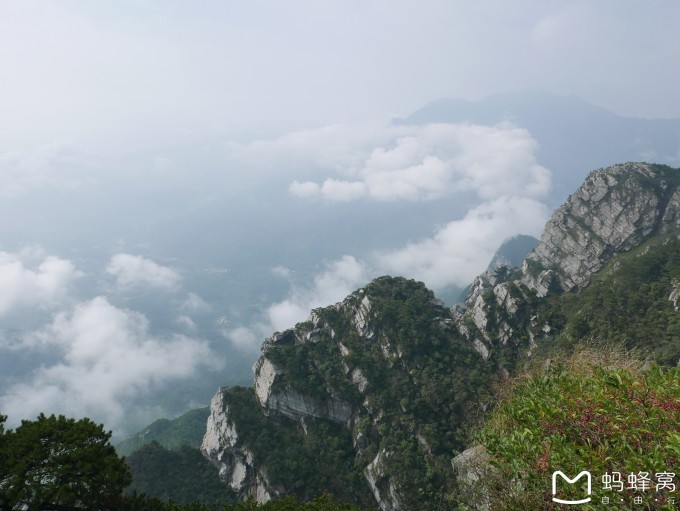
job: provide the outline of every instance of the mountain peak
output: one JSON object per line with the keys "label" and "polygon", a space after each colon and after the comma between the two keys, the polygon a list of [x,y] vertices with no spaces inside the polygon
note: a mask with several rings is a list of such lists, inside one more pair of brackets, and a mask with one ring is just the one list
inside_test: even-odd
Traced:
{"label": "mountain peak", "polygon": [[[666,166],[643,163],[626,163],[596,170],[589,175],[582,186],[567,199],[566,203],[555,211],[546,226],[539,242],[532,252],[528,255],[523,268],[527,277],[526,283],[538,291],[540,296],[546,294],[550,285],[557,285],[567,292],[586,286],[591,276],[598,271],[614,253],[627,251],[641,243],[652,234],[661,229],[680,228],[680,192],[678,188],[680,171]],[[553,272],[548,279],[546,271]]]}

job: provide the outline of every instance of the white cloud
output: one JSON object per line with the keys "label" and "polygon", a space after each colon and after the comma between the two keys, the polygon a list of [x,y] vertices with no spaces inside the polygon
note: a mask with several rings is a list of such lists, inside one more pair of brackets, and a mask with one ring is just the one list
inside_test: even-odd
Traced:
{"label": "white cloud", "polygon": [[212,309],[210,305],[202,298],[198,295],[190,291],[187,296],[187,297],[181,305],[181,309],[187,311],[200,313],[204,312],[208,312]]}
{"label": "white cloud", "polygon": [[189,330],[194,330],[196,329],[196,325],[195,323],[190,316],[186,315],[179,315],[176,319],[175,321],[177,324],[182,326]]}
{"label": "white cloud", "polygon": [[473,278],[483,271],[502,242],[515,234],[539,235],[549,215],[549,210],[545,205],[531,198],[503,196],[492,201],[486,202],[469,211],[464,218],[450,222],[438,230],[432,238],[416,243],[412,243],[398,250],[376,254],[377,265],[381,270],[391,274],[408,276],[422,281],[435,290],[454,284],[461,286],[469,284]]}
{"label": "white cloud", "polygon": [[17,307],[25,306],[38,307],[51,307],[58,303],[65,298],[72,282],[81,274],[70,261],[54,256],[45,255],[41,249],[33,248],[17,253],[0,252],[0,315],[7,313]]}
{"label": "white cloud", "polygon": [[313,308],[330,305],[343,299],[350,293],[359,286],[365,284],[368,277],[366,268],[363,263],[351,256],[346,255],[340,259],[327,264],[325,271],[314,278],[313,285],[308,288],[295,288],[288,298],[272,305],[267,310],[267,317],[274,330],[281,330],[292,327],[297,323],[306,319]]}
{"label": "white cloud", "polygon": [[15,384],[6,390],[0,398],[0,408],[14,420],[33,417],[39,413],[62,413],[74,416],[89,416],[119,431],[126,429],[126,416],[132,411],[131,400],[172,380],[189,377],[200,366],[218,367],[218,363],[206,342],[179,335],[163,338],[154,337],[150,332],[147,319],[139,313],[115,307],[103,297],[99,297],[79,304],[70,312],[59,313],[48,327],[32,334],[33,342],[56,348],[62,355],[61,360],[49,366],[43,366],[33,373],[29,381]]}
{"label": "white cloud", "polygon": [[331,179],[325,180],[320,189],[320,192],[323,197],[332,201],[350,201],[362,198],[367,194],[368,190],[365,183],[354,181],[354,182]]}
{"label": "white cloud", "polygon": [[321,187],[317,183],[306,181],[308,182],[304,182],[294,181],[289,185],[289,191],[293,194],[299,197],[304,198],[314,198],[320,196],[321,192]]}
{"label": "white cloud", "polygon": [[258,346],[258,344],[262,342],[262,338],[257,335],[253,329],[244,327],[237,327],[237,328],[223,332],[224,336],[230,341],[233,346],[242,350],[249,350]]}
{"label": "white cloud", "polygon": [[[228,146],[230,157],[241,164],[248,167],[249,171],[269,173],[273,171],[279,172],[283,169],[323,169],[341,172],[359,172],[366,158],[375,147],[388,143],[396,137],[409,132],[408,127],[387,125],[381,122],[350,124],[334,124],[315,129],[304,130],[287,133],[277,138],[259,140],[245,144],[231,143]],[[299,193],[313,193],[313,188],[302,182],[306,187],[298,188]]]}
{"label": "white cloud", "polygon": [[312,309],[332,304],[342,300],[358,287],[365,284],[369,278],[369,273],[364,263],[351,256],[346,255],[340,259],[326,264],[325,270],[314,278],[310,286],[295,286],[287,298],[268,307],[262,320],[258,323],[249,327],[242,326],[224,332],[225,337],[236,347],[245,350],[258,348],[263,339],[271,335],[275,331],[281,331],[292,327],[297,323],[305,320],[309,315]]}
{"label": "white cloud", "polygon": [[475,194],[484,200],[510,194],[537,197],[546,195],[550,188],[550,172],[536,162],[537,144],[527,131],[507,123],[494,126],[485,126],[466,124],[437,124],[404,127],[382,126],[382,137],[373,137],[387,143],[367,151],[367,141],[347,141],[364,150],[363,158],[358,167],[356,155],[351,161],[340,160],[336,163],[346,165],[343,173],[357,177],[350,180],[329,177],[320,184],[312,181],[293,181],[289,186],[290,193],[303,198],[323,198],[330,201],[348,201],[366,198],[381,201],[407,200],[412,201],[437,199],[458,193]]}
{"label": "white cloud", "polygon": [[116,254],[111,259],[109,264],[106,269],[107,273],[116,277],[117,284],[122,287],[149,286],[171,291],[177,289],[180,283],[181,279],[180,275],[172,269],[160,265],[149,259],[139,256],[135,256],[127,254]]}
{"label": "white cloud", "polygon": [[[549,213],[548,208],[540,201],[550,193],[551,173],[536,161],[537,144],[528,131],[508,123],[491,126],[441,123],[424,126],[373,125],[371,131],[345,125],[289,134],[272,141],[262,141],[240,148],[242,155],[248,154],[260,162],[278,162],[285,168],[296,166],[308,175],[312,172],[330,177],[316,181],[291,181],[289,191],[297,197],[333,201],[371,200],[380,201],[419,201],[461,197],[473,207],[465,215],[440,227],[431,238],[395,249],[376,252],[362,261],[348,255],[330,264],[309,283],[294,286],[287,298],[271,305],[260,322],[249,328],[240,327],[224,334],[235,346],[244,347],[256,344],[276,330],[283,330],[306,318],[312,308],[334,304],[378,274],[389,274],[422,280],[435,291],[451,285],[465,286],[484,269],[501,243],[515,234],[539,234]],[[284,268],[273,269],[275,275],[288,276]]]}

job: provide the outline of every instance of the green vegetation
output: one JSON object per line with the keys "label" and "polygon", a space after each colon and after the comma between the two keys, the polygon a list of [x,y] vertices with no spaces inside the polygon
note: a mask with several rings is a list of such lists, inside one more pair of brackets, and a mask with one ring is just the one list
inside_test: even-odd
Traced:
{"label": "green vegetation", "polygon": [[6,417],[0,415],[0,508],[37,510],[46,509],[109,509],[117,505],[124,487],[130,482],[130,474],[123,460],[119,458],[109,442],[111,433],[86,418],[78,421],[61,417],[41,415],[34,421],[24,420],[16,430],[5,431],[2,425]]}
{"label": "green vegetation", "polygon": [[325,494],[308,502],[300,501],[296,496],[288,496],[262,504],[258,504],[251,500],[237,503],[227,503],[222,506],[210,506],[197,502],[190,504],[179,504],[172,502],[168,502],[144,496],[134,496],[126,498],[118,509],[122,511],[363,511],[374,508],[361,508],[353,504],[338,502]]}
{"label": "green vegetation", "polygon": [[166,449],[157,442],[153,441],[137,450],[126,459],[132,476],[132,482],[125,492],[129,494],[144,494],[164,500],[187,504],[198,501],[208,504],[217,504],[235,500],[235,497],[225,484],[220,481],[215,467],[195,448],[184,446],[176,450]]}
{"label": "green vegetation", "polygon": [[[639,369],[641,364],[619,355],[617,350],[580,351],[565,362],[552,362],[548,368],[517,379],[511,389],[506,389],[499,405],[476,438],[486,449],[488,459],[480,458],[472,469],[477,473],[463,489],[464,499],[474,508],[474,504],[487,503],[492,511],[541,510],[559,508],[551,500],[551,474],[559,469],[572,477],[583,469],[593,473],[593,500],[578,509],[602,509],[601,497],[632,499],[639,495],[645,503],[635,508],[650,510],[677,509],[667,504],[668,490],[655,491],[656,474],[675,470],[680,463],[680,368],[661,369],[657,366],[643,371]],[[602,486],[602,475],[619,473],[625,486],[630,474],[648,473],[651,478],[651,491],[624,491],[620,494]],[[582,499],[583,489],[578,484],[560,489],[566,499]]]}
{"label": "green vegetation", "polygon": [[344,427],[326,420],[309,418],[305,420],[306,434],[298,422],[282,417],[274,419],[264,415],[252,388],[233,387],[225,391],[225,400],[229,405],[232,416],[238,418],[239,445],[245,445],[262,465],[267,467],[267,475],[271,482],[282,487],[285,491],[305,499],[328,492],[337,498],[362,504],[369,504],[373,500],[359,471],[355,469],[350,432]]}
{"label": "green vegetation", "polygon": [[126,439],[116,446],[117,451],[120,455],[129,456],[137,449],[154,441],[158,442],[162,446],[168,449],[178,449],[184,446],[199,448],[201,444],[209,414],[209,407],[191,410],[180,416],[171,420],[163,418],[155,421],[141,432]]}
{"label": "green vegetation", "polygon": [[573,348],[584,342],[604,341],[622,344],[628,349],[636,349],[644,356],[662,365],[675,366],[680,359],[680,313],[674,310],[668,298],[673,288],[672,281],[680,278],[680,240],[676,237],[666,238],[655,238],[630,252],[616,256],[593,280],[589,286],[578,294],[565,294],[551,297],[538,309],[542,318],[550,317],[552,325],[559,334],[556,339],[556,345],[560,348]]}
{"label": "green vegetation", "polygon": [[[137,481],[128,490],[128,495],[123,495],[123,490],[130,481],[130,473],[123,459],[119,458],[109,441],[111,435],[88,419],[77,420],[53,416],[47,417],[41,414],[36,421],[25,421],[15,430],[4,430],[6,416],[0,415],[0,510],[88,510],[95,509],[115,511],[361,511],[356,505],[337,502],[326,494],[307,502],[302,502],[294,495],[259,505],[252,501],[235,503],[224,485],[220,484],[214,469],[196,449],[185,447],[177,451],[167,450],[155,442],[138,450],[128,461]],[[155,496],[146,495],[142,491],[157,492],[150,478],[138,477],[141,471],[146,471],[165,481],[165,487],[175,486],[175,493]]]}
{"label": "green vegetation", "polygon": [[[327,307],[314,310],[325,326],[321,331],[314,331],[316,342],[282,342],[267,351],[267,356],[284,370],[285,377],[278,385],[291,387],[320,399],[336,396],[350,403],[361,414],[352,434],[363,439],[364,447],[352,448],[350,432],[339,426],[320,432],[319,445],[333,445],[339,441],[342,463],[335,463],[334,473],[365,487],[361,473],[381,452],[390,454],[382,458],[383,470],[400,489],[404,506],[410,510],[440,507],[442,495],[455,486],[450,460],[450,452],[464,448],[473,405],[484,397],[493,371],[468,343],[460,339],[452,324],[451,314],[422,283],[401,278],[380,277],[347,298],[341,308]],[[243,422],[244,411],[232,410],[240,431],[272,431],[271,435],[287,435],[287,421],[265,416],[253,397],[253,418]],[[269,442],[272,448],[261,447],[261,440],[244,439],[250,450],[261,448],[268,460],[265,465],[285,466],[291,462],[277,442],[291,442],[282,436]],[[325,462],[320,462],[312,450],[314,467],[298,467],[302,488],[307,480],[304,472],[324,471]],[[363,309],[370,330],[367,338],[357,332],[355,312]],[[350,375],[358,369],[368,382],[365,391],[361,394]],[[296,326],[296,338],[305,339],[313,327],[308,322]],[[381,491],[389,492],[389,480],[382,478],[376,482]],[[294,477],[285,470],[280,472],[288,478]],[[361,305],[368,296],[368,309]]]}

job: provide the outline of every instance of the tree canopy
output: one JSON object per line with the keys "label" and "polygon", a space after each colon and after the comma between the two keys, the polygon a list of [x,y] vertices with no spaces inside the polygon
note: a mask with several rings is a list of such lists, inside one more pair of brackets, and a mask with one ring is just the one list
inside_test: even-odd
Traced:
{"label": "tree canopy", "polygon": [[24,420],[16,430],[3,431],[2,423],[6,418],[0,416],[0,509],[44,509],[109,509],[117,505],[123,490],[130,482],[129,470],[123,459],[119,458],[109,440],[112,434],[87,418],[77,420],[59,416],[41,414],[35,421]]}

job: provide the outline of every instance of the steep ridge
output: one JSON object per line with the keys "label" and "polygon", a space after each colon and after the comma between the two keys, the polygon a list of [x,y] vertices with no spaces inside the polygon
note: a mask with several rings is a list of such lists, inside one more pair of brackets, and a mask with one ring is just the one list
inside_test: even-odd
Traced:
{"label": "steep ridge", "polygon": [[[419,282],[383,276],[333,306],[313,310],[307,321],[267,339],[254,366],[255,380],[253,388],[222,388],[214,398],[201,451],[220,469],[220,476],[241,499],[250,496],[261,502],[281,494],[294,493],[306,498],[327,490],[340,498],[368,505],[377,502],[383,511],[431,508],[442,504],[454,490],[453,454],[465,449],[466,431],[484,410],[493,380],[509,376],[519,363],[560,340],[608,337],[638,343],[641,338],[627,335],[631,322],[638,321],[642,329],[659,328],[659,349],[667,362],[675,364],[680,356],[680,317],[678,313],[680,272],[680,170],[658,165],[631,163],[594,171],[549,221],[539,242],[520,268],[498,265],[475,279],[465,303],[448,310]],[[580,300],[593,300],[607,308],[601,317],[588,311]],[[611,295],[612,291],[630,295],[633,288],[645,294],[632,300]],[[628,315],[622,323],[615,318],[621,311]]]}
{"label": "steep ridge", "polygon": [[[420,282],[383,276],[333,306],[315,310],[308,320],[285,332],[276,333],[264,343],[261,356],[255,365],[255,389],[221,389],[214,399],[202,450],[220,469],[221,476],[241,497],[252,496],[261,501],[282,493],[297,493],[305,498],[316,491],[330,490],[340,497],[371,506],[377,501],[383,510],[413,509],[438,497],[441,488],[452,485],[451,452],[464,448],[464,423],[470,411],[465,408],[481,398],[490,375],[489,367],[454,328],[450,312]],[[313,467],[299,482],[288,478],[287,467]],[[273,440],[265,447],[255,438],[254,429]]]}
{"label": "steep ridge", "polygon": [[540,339],[553,339],[556,326],[546,311],[540,298],[565,292],[575,293],[584,289],[615,255],[625,253],[653,238],[666,236],[675,240],[680,227],[680,172],[670,167],[643,163],[627,163],[593,171],[578,190],[569,197],[565,204],[555,211],[546,226],[539,242],[525,260],[521,269],[504,266],[493,268],[476,278],[465,303],[454,307],[453,315],[461,332],[486,359],[492,358],[501,368],[512,367],[518,357],[530,356]]}

